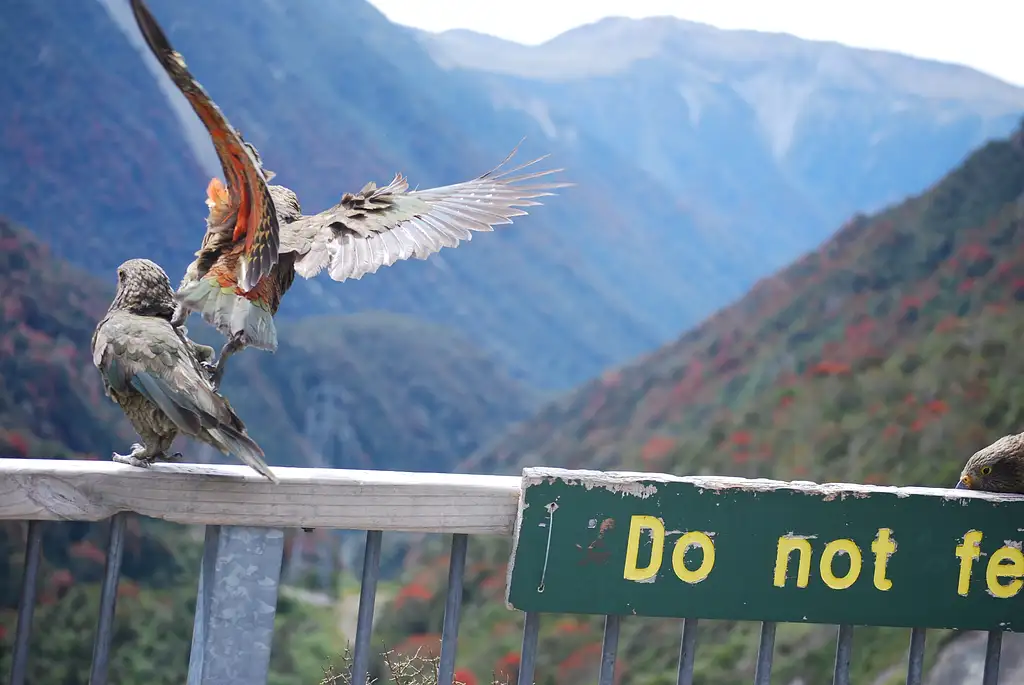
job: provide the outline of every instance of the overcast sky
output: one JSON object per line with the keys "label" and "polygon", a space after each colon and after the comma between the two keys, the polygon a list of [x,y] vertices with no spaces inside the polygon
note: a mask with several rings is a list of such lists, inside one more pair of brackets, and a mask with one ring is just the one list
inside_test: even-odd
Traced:
{"label": "overcast sky", "polygon": [[738,28],[790,33],[803,38],[834,41],[860,47],[889,50],[927,58],[968,65],[1024,87],[1024,0],[863,0],[839,2],[831,0],[501,0],[369,0],[395,22],[432,31],[465,28],[528,44],[538,44],[574,27],[609,16],[645,17],[671,15],[728,29]]}

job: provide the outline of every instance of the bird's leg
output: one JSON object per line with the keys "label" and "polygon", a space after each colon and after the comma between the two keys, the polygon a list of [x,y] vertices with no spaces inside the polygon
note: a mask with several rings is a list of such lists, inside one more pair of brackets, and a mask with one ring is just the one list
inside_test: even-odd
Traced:
{"label": "bird's leg", "polygon": [[241,335],[237,335],[229,340],[222,348],[216,365],[211,375],[211,383],[215,391],[218,391],[225,369],[225,365],[228,358],[245,347]]}

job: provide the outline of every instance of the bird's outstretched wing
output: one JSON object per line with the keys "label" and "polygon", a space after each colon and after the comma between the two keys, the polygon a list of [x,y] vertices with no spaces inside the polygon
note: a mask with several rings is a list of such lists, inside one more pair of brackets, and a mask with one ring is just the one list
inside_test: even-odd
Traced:
{"label": "bird's outstretched wing", "polygon": [[569,183],[533,182],[562,169],[518,173],[545,158],[541,157],[509,170],[500,169],[515,155],[515,149],[496,168],[472,180],[432,189],[408,191],[408,181],[399,173],[387,186],[379,188],[371,182],[356,194],[346,193],[338,204],[316,215],[304,216],[282,227],[282,250],[297,252],[296,272],[309,279],[326,267],[332,280],[360,279],[363,275],[412,257],[424,260],[444,247],[455,247],[463,240],[471,240],[473,231],[492,231],[495,225],[512,223],[511,218],[527,214],[521,207],[541,205],[535,198],[552,195],[552,190],[573,185]]}
{"label": "bird's outstretched wing", "polygon": [[248,436],[244,425],[225,399],[214,391],[209,381],[169,322],[162,319],[139,316],[125,312],[114,312],[106,317],[94,333],[92,345],[93,361],[102,374],[105,390],[123,392],[133,388],[158,406],[181,432],[197,438],[204,429],[218,442],[223,450],[234,454],[256,471],[273,481],[277,480],[265,463],[263,450]]}
{"label": "bird's outstretched wing", "polygon": [[232,240],[244,242],[244,251],[239,262],[238,285],[245,291],[250,291],[262,277],[268,274],[277,262],[279,246],[278,220],[268,189],[268,172],[264,171],[254,147],[246,143],[190,72],[181,54],[174,50],[161,28],[142,0],[130,0],[135,19],[148,46],[177,87],[188,100],[208,131],[221,163],[227,186],[227,206],[210,208],[234,222]]}

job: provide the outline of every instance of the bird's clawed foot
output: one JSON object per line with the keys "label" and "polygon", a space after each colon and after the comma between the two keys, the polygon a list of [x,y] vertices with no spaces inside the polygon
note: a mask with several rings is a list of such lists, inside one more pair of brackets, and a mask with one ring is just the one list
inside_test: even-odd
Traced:
{"label": "bird's clawed foot", "polygon": [[[201,368],[205,371],[209,380],[213,383],[217,368],[216,364],[206,361],[202,361],[200,364]],[[214,386],[216,390],[216,383]]]}
{"label": "bird's clawed foot", "polygon": [[146,468],[151,465],[152,460],[141,458],[139,457],[146,452],[145,446],[139,443],[134,443],[131,447],[129,454],[124,455],[114,452],[111,459],[115,462],[126,464],[140,468]]}

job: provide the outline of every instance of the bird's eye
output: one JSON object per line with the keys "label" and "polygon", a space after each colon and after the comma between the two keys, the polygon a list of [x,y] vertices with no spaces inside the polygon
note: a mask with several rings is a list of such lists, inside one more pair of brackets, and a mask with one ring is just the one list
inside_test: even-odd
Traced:
{"label": "bird's eye", "polygon": [[987,465],[982,467],[981,466],[980,473],[982,476],[988,476],[992,471],[992,467]]}

